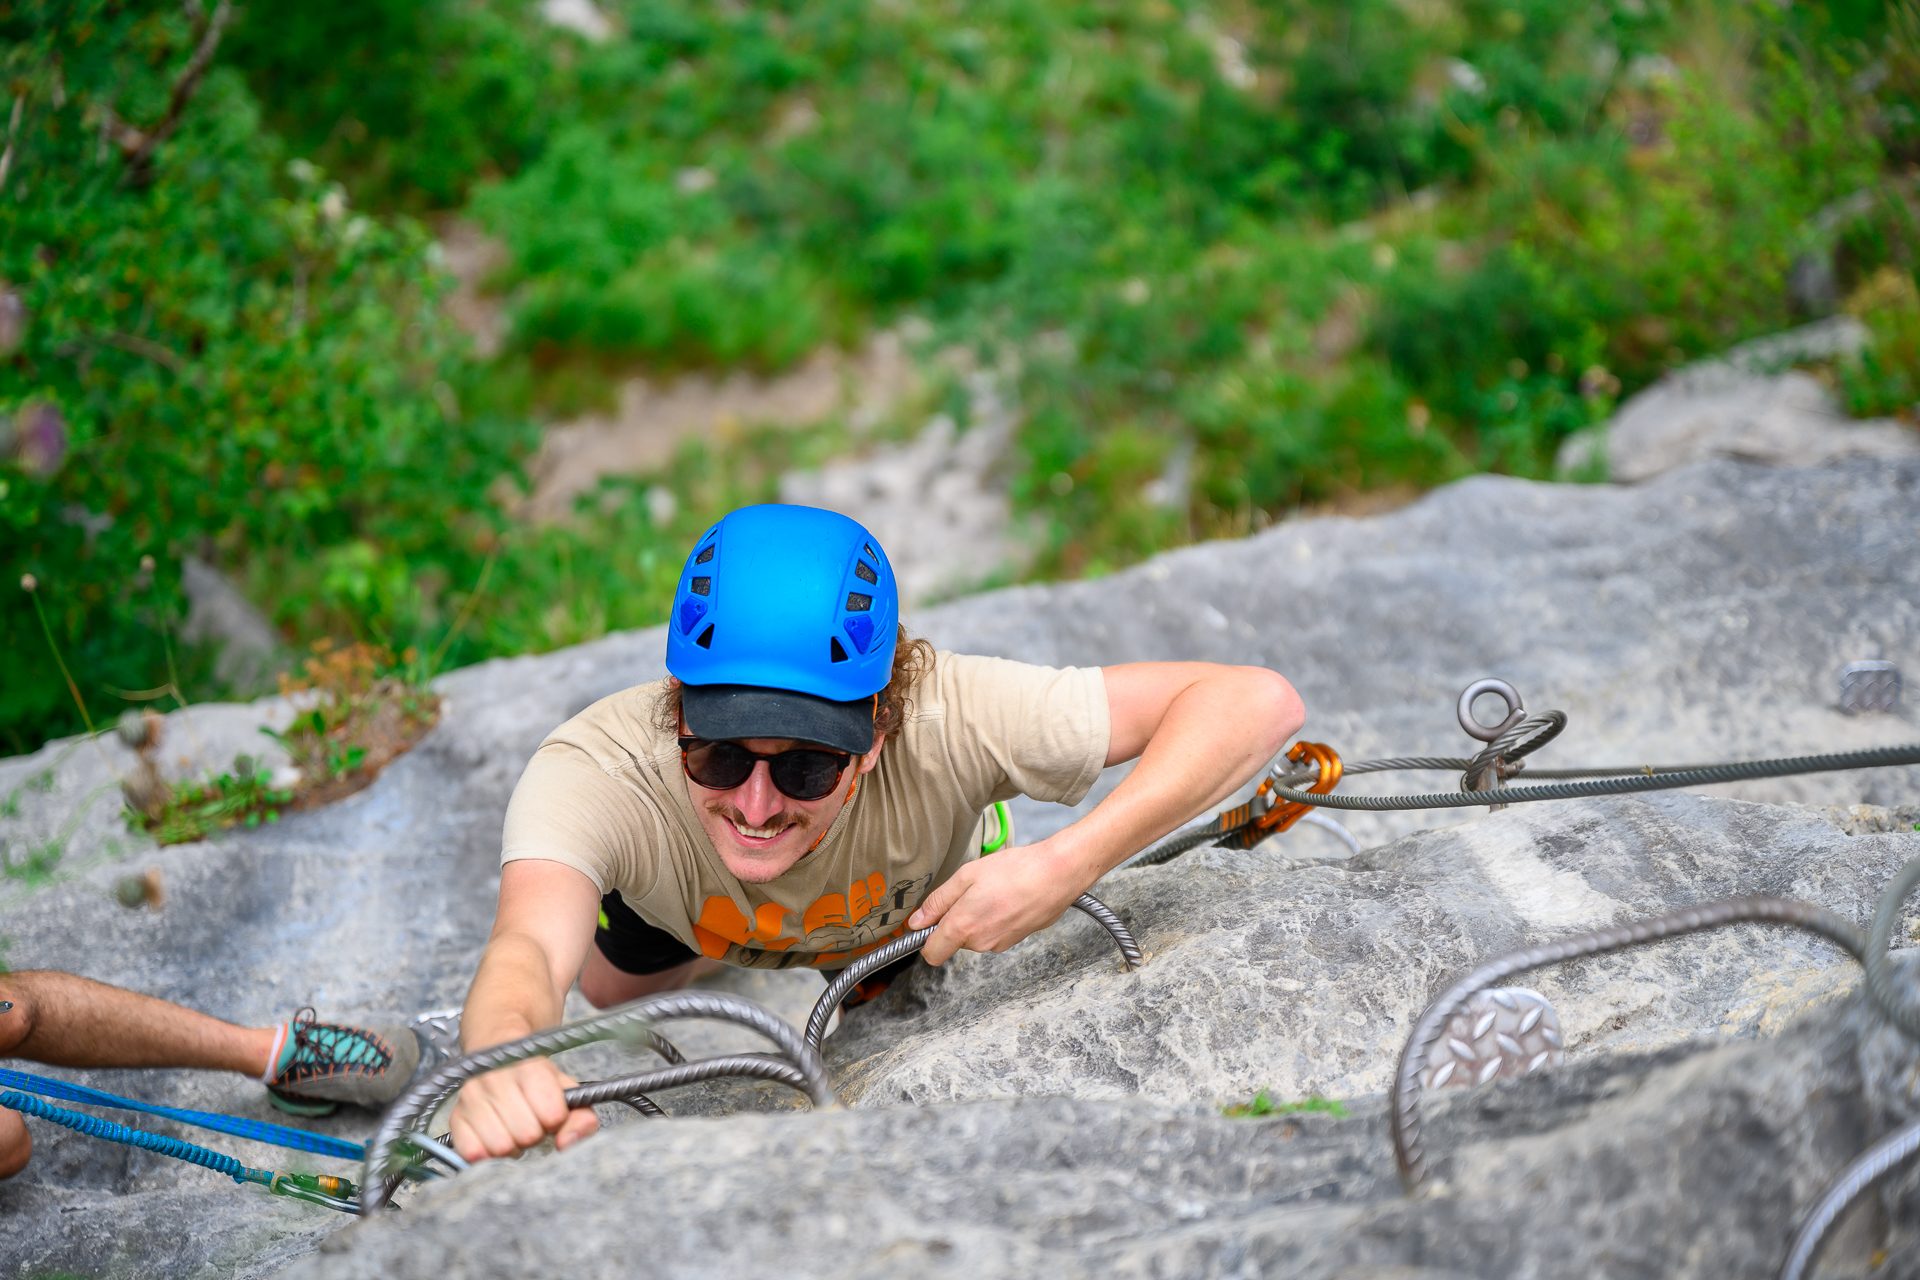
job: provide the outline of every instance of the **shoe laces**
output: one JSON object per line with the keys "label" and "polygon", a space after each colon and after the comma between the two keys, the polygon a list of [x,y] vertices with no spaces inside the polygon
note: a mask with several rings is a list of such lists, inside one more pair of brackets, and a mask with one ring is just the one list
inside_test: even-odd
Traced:
{"label": "shoe laces", "polygon": [[316,1010],[309,1006],[297,1011],[291,1023],[291,1032],[296,1048],[294,1065],[349,1069],[356,1067],[383,1070],[392,1062],[392,1055],[376,1036],[356,1028],[318,1023]]}

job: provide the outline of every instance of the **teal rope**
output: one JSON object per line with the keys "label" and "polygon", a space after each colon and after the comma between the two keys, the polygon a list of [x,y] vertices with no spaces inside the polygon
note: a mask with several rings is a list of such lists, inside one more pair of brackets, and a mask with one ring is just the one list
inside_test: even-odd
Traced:
{"label": "teal rope", "polygon": [[269,1186],[273,1177],[269,1171],[251,1169],[232,1156],[204,1148],[177,1138],[152,1133],[115,1122],[61,1108],[21,1092],[11,1090],[0,1093],[0,1106],[49,1121],[85,1135],[116,1142],[168,1156],[229,1176],[237,1183],[254,1182]]}
{"label": "teal rope", "polygon": [[21,1090],[57,1100],[132,1111],[285,1148],[356,1162],[365,1161],[364,1145],[327,1135],[249,1118],[169,1107],[133,1100],[82,1085],[0,1067],[0,1088]]}

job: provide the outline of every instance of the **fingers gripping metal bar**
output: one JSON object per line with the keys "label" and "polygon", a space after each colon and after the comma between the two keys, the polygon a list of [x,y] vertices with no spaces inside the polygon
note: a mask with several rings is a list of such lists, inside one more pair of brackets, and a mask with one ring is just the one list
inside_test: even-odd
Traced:
{"label": "fingers gripping metal bar", "polygon": [[1798,900],[1757,896],[1723,900],[1518,951],[1484,963],[1448,987],[1418,1018],[1401,1055],[1389,1098],[1389,1119],[1396,1163],[1408,1194],[1418,1193],[1426,1177],[1426,1157],[1421,1128],[1421,1081],[1429,1052],[1453,1014],[1472,994],[1519,974],[1567,960],[1627,949],[1677,936],[1744,923],[1780,923],[1807,930],[1828,939],[1860,960],[1867,944],[1862,931],[1832,911]]}
{"label": "fingers gripping metal bar", "polygon": [[369,1149],[363,1179],[362,1203],[374,1210],[387,1204],[397,1183],[391,1173],[406,1133],[419,1127],[470,1077],[505,1065],[635,1033],[645,1022],[681,1018],[714,1018],[746,1025],[773,1042],[804,1077],[804,1086],[817,1105],[829,1106],[837,1103],[823,1062],[812,1048],[784,1022],[748,1000],[716,993],[681,991],[644,997],[604,1013],[471,1054],[443,1065],[408,1089],[383,1116]]}

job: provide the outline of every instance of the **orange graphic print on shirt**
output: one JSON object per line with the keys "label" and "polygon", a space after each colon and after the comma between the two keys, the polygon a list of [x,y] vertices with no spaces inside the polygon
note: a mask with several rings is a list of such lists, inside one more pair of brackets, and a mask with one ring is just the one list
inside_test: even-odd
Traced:
{"label": "orange graphic print on shirt", "polygon": [[[868,951],[904,931],[904,919],[932,887],[932,875],[915,877],[890,888],[884,875],[876,872],[851,882],[845,892],[825,892],[800,912],[776,903],[762,903],[751,916],[730,897],[710,896],[704,902],[692,929],[703,956],[759,966],[835,965]],[[792,957],[728,956],[734,950],[780,953],[794,950]],[[787,931],[797,914],[798,932]]]}

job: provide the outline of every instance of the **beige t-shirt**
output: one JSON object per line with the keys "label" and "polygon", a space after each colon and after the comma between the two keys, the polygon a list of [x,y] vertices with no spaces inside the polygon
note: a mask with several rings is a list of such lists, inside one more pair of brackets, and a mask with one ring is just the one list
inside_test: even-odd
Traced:
{"label": "beige t-shirt", "polygon": [[729,874],[698,822],[675,736],[654,723],[661,682],[638,686],[602,699],[556,729],[536,751],[513,794],[505,820],[502,863],[530,857],[560,862],[589,876],[602,893],[615,889],[636,912],[706,956],[747,967],[838,966],[904,932],[906,917],[977,851],[980,813],[993,802],[1020,795],[1072,805],[1084,797],[1104,765],[1111,733],[1104,681],[1098,668],[1050,669],[1001,659],[943,653],[911,694],[911,712],[818,845],[786,874],[765,884],[744,884]]}

